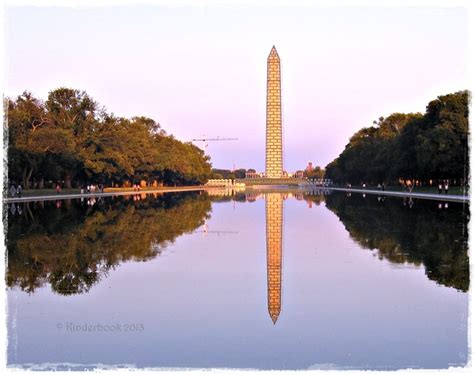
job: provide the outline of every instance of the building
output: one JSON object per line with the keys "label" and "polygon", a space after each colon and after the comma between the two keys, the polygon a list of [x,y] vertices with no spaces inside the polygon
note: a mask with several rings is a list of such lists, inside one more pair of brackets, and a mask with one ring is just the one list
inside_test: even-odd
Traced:
{"label": "building", "polygon": [[304,176],[304,171],[300,170],[299,170],[295,172],[294,177],[299,178],[303,178]]}
{"label": "building", "polygon": [[266,145],[265,176],[268,178],[281,178],[283,174],[282,136],[281,100],[281,87],[280,64],[280,59],[275,47],[273,45],[267,60],[267,95],[266,118]]}
{"label": "building", "polygon": [[247,170],[245,177],[245,178],[250,179],[254,179],[263,177],[261,173],[252,172],[248,172]]}

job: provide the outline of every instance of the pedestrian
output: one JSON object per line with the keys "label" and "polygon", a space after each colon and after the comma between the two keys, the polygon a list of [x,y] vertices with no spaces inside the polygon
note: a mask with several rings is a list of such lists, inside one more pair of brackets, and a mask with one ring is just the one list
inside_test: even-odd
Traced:
{"label": "pedestrian", "polygon": [[18,186],[16,192],[17,196],[20,197],[21,197],[22,193],[22,189],[21,184],[18,184]]}
{"label": "pedestrian", "polygon": [[385,191],[385,183],[382,183],[382,191]]}
{"label": "pedestrian", "polygon": [[89,184],[88,184],[86,188],[87,193],[89,194],[91,192],[91,188]]}
{"label": "pedestrian", "polygon": [[438,193],[441,194],[442,194],[443,186],[441,180],[438,185]]}
{"label": "pedestrian", "polygon": [[366,187],[366,184],[364,182],[362,185],[363,189],[367,188]]}
{"label": "pedestrian", "polygon": [[81,185],[80,192],[81,195],[84,194],[84,185]]}
{"label": "pedestrian", "polygon": [[57,183],[56,186],[56,193],[59,194],[61,193],[61,188],[59,183]]}
{"label": "pedestrian", "polygon": [[445,194],[448,194],[449,185],[449,181],[447,180],[445,180],[444,186]]}
{"label": "pedestrian", "polygon": [[381,190],[381,184],[379,183],[377,187],[378,190]]}
{"label": "pedestrian", "polygon": [[14,184],[12,184],[10,188],[10,193],[11,197],[15,197],[16,196],[17,190]]}

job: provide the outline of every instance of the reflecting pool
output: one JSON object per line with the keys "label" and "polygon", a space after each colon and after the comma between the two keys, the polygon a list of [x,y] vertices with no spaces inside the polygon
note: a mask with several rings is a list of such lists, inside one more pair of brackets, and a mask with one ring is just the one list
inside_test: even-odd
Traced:
{"label": "reflecting pool", "polygon": [[444,368],[465,365],[468,357],[468,308],[469,270],[467,225],[469,218],[468,204],[322,191],[272,189],[266,190],[189,192],[5,205],[7,249],[8,349],[7,358],[9,366],[36,369],[86,369],[111,366],[146,368],[342,369]]}

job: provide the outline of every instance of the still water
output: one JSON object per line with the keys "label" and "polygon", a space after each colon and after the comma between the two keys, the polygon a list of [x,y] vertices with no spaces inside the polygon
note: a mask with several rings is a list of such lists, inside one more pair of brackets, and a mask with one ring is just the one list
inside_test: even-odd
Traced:
{"label": "still water", "polygon": [[38,369],[85,369],[109,366],[146,368],[348,369],[442,368],[465,365],[468,357],[468,311],[469,265],[467,246],[468,205],[463,204],[340,193],[274,190],[270,191],[178,193],[9,205],[7,238],[8,366]]}

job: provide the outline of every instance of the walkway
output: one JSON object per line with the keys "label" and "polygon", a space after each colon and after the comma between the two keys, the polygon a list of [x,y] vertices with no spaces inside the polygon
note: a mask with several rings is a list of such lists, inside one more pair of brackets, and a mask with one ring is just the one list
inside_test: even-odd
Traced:
{"label": "walkway", "polygon": [[313,187],[317,189],[325,189],[355,193],[360,193],[381,195],[390,196],[407,197],[421,199],[426,199],[444,201],[466,202],[469,203],[470,201],[470,196],[457,195],[443,194],[421,193],[416,192],[396,191],[387,191],[363,189],[348,188],[326,187],[319,187],[308,185],[308,187]]}
{"label": "walkway", "polygon": [[131,191],[121,191],[98,193],[86,193],[82,194],[78,193],[74,194],[61,194],[38,196],[31,196],[8,198],[3,199],[3,203],[15,203],[37,201],[62,200],[82,198],[103,197],[131,195],[151,194],[158,193],[178,192],[187,191],[198,191],[216,189],[216,187],[200,186],[191,186],[187,187],[174,187],[151,190]]}

